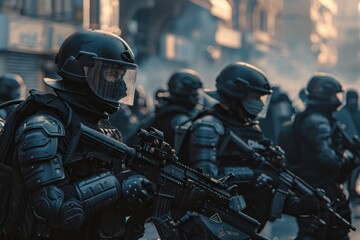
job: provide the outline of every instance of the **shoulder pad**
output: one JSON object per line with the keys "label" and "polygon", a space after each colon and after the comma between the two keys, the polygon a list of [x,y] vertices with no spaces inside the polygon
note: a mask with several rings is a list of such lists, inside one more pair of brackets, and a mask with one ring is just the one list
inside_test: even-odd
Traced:
{"label": "shoulder pad", "polygon": [[179,114],[175,116],[171,119],[171,126],[174,130],[178,125],[180,125],[185,122],[189,120],[189,117],[187,115],[183,114]]}
{"label": "shoulder pad", "polygon": [[302,132],[306,133],[308,139],[314,140],[317,139],[321,138],[323,139],[330,138],[331,132],[331,126],[329,120],[324,116],[320,114],[316,113],[310,115],[306,118],[305,119],[301,129]]}
{"label": "shoulder pad", "polygon": [[57,151],[57,137],[65,135],[65,131],[64,126],[61,121],[49,115],[42,114],[32,116],[25,121],[18,130],[16,134],[16,143],[18,146],[19,161],[32,161],[48,159],[52,158],[56,155]]}
{"label": "shoulder pad", "polygon": [[64,136],[65,134],[65,130],[64,126],[61,121],[49,115],[43,114],[39,115],[35,115],[27,119],[22,125],[17,132],[16,137],[16,142],[18,142],[22,135],[23,134],[28,131],[35,129],[40,129],[44,131],[47,135],[52,136]]}
{"label": "shoulder pad", "polygon": [[214,116],[210,115],[207,115],[199,119],[195,120],[191,127],[191,131],[201,126],[206,126],[212,128],[216,131],[217,134],[222,135],[224,134],[225,130],[223,124],[219,119]]}
{"label": "shoulder pad", "polygon": [[322,114],[316,113],[312,113],[314,114],[311,114],[304,119],[304,123],[306,127],[318,127],[320,125],[327,124],[325,125],[330,125],[330,123],[328,119],[324,116]]}

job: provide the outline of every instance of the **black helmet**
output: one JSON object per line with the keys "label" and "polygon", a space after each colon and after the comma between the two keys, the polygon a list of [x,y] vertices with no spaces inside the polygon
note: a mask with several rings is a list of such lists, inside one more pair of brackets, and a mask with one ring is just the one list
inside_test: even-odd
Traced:
{"label": "black helmet", "polygon": [[118,109],[119,103],[132,104],[134,95],[137,66],[134,62],[134,54],[126,42],[121,38],[114,34],[98,30],[83,30],[73,34],[66,39],[61,46],[56,57],[55,62],[57,65],[57,73],[64,79],[60,80],[45,79],[45,83],[51,87],[63,91],[83,95],[91,93],[96,96],[97,101],[110,107]]}
{"label": "black helmet", "polygon": [[240,100],[244,99],[249,92],[255,92],[261,95],[268,95],[272,93],[270,85],[264,73],[259,69],[252,65],[242,62],[236,62],[229,65],[222,70],[216,80],[216,87],[221,96],[235,100]]}
{"label": "black helmet", "polygon": [[168,82],[168,87],[170,94],[175,95],[182,96],[186,96],[191,94],[191,92],[195,91],[203,86],[203,82],[202,78],[199,73],[191,69],[180,69],[180,70],[174,73],[170,78]]}
{"label": "black helmet", "polygon": [[322,108],[326,111],[327,110],[335,110],[341,105],[343,89],[337,78],[333,75],[326,73],[319,72],[321,73],[315,73],[310,79],[307,85],[306,91],[307,95],[306,97],[307,101],[307,105],[312,106],[318,106]]}
{"label": "black helmet", "polygon": [[[273,92],[267,78],[261,70],[250,64],[242,62],[234,62],[225,67],[220,73],[216,80],[216,84],[217,92],[219,93],[220,101],[226,101],[232,104],[240,104],[250,117],[254,118],[255,116],[265,117],[269,101],[269,95]],[[232,107],[233,111],[235,111],[235,107]]]}
{"label": "black helmet", "polygon": [[25,89],[24,90],[25,87],[23,79],[17,74],[15,74],[7,73],[0,77],[0,98],[2,101],[6,101],[18,99],[21,97]]}
{"label": "black helmet", "polygon": [[199,98],[198,89],[202,88],[203,84],[203,80],[199,73],[191,69],[181,69],[174,73],[170,78],[168,82],[169,98],[171,100],[179,103],[188,108],[192,108],[199,102]]}

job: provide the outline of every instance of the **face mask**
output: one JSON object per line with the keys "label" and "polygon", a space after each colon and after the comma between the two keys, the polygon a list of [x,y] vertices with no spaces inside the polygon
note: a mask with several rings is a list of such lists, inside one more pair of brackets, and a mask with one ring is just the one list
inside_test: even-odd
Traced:
{"label": "face mask", "polygon": [[[113,99],[121,99],[127,96],[127,90],[126,83],[122,79],[115,82],[108,81],[104,83],[103,84],[104,88],[103,89],[102,95],[109,97],[110,97]],[[116,91],[113,90],[115,89]]]}
{"label": "face mask", "polygon": [[255,117],[262,111],[264,107],[264,103],[261,100],[261,99],[256,100],[254,99],[245,98],[241,103],[245,111],[249,114]]}
{"label": "face mask", "polygon": [[337,109],[341,106],[341,102],[339,101],[337,102],[325,103],[318,106],[319,107],[321,112],[330,113],[337,111]]}

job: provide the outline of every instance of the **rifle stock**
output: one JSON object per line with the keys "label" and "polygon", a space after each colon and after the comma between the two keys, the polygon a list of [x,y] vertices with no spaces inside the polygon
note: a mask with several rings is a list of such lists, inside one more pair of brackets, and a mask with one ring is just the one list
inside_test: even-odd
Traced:
{"label": "rifle stock", "polygon": [[[155,207],[155,215],[158,216],[168,213],[171,207],[171,201],[176,198],[177,189],[184,188],[192,189],[197,187],[205,192],[205,198],[201,208],[198,212],[215,222],[225,223],[233,228],[230,233],[241,236],[245,234],[253,239],[257,239],[266,240],[267,238],[257,233],[260,223],[256,220],[239,211],[244,207],[240,206],[230,207],[233,199],[239,197],[231,195],[228,191],[228,186],[214,179],[204,175],[204,174],[178,162],[171,147],[160,138],[162,133],[154,129],[150,133],[141,129],[139,136],[141,139],[141,144],[136,148],[132,148],[124,144],[81,124],[82,139],[98,150],[115,158],[123,158],[127,167],[143,175],[155,184],[158,203]],[[233,239],[225,236],[228,229],[218,229],[218,233],[219,239]],[[239,231],[242,233],[235,233]]]}

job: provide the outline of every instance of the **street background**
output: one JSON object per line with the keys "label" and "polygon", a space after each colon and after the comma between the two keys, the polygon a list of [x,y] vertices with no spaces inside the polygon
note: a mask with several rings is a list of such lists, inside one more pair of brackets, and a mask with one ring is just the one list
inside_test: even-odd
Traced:
{"label": "street background", "polygon": [[[315,71],[323,71],[331,73],[339,77],[345,89],[351,88],[360,89],[360,2],[356,0],[167,0],[0,0],[0,75],[7,73],[16,73],[23,77],[28,91],[33,88],[43,91],[50,91],[43,83],[43,77],[58,78],[54,57],[65,38],[77,30],[90,28],[101,29],[117,34],[126,40],[134,51],[138,68],[137,83],[143,86],[150,98],[158,88],[165,86],[171,74],[180,68],[191,68],[197,71],[203,76],[206,88],[214,88],[216,76],[223,67],[232,61],[245,61],[257,66],[265,72],[272,84],[288,94],[296,110],[303,110],[303,105],[298,96],[299,92]],[[294,237],[296,230],[293,218],[285,217],[266,227],[264,234],[275,239],[290,239]],[[354,223],[360,230],[360,206],[354,203],[353,208]],[[359,231],[351,234],[352,239],[360,239]],[[23,98],[29,93],[25,92]]]}

